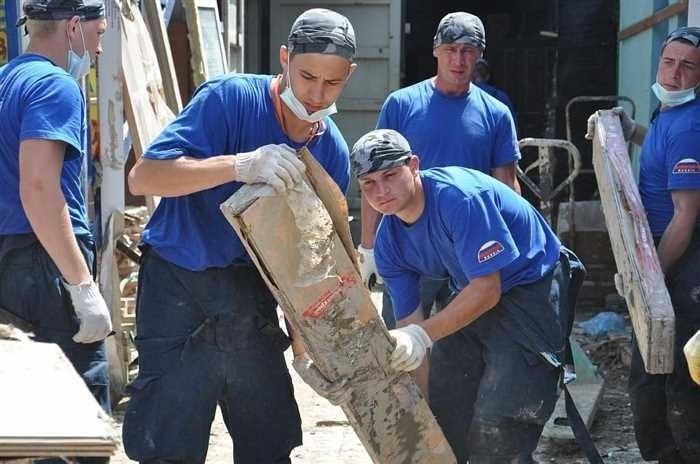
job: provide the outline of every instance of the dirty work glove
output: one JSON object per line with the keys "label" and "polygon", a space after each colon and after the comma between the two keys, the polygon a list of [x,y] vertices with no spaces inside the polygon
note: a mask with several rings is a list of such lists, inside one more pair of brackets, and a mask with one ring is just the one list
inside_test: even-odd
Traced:
{"label": "dirty work glove", "polygon": [[305,353],[299,356],[295,356],[292,364],[295,370],[299,375],[316,393],[325,398],[333,405],[340,405],[349,402],[351,398],[352,392],[348,386],[346,380],[332,382],[325,378],[318,369],[310,358]]}
{"label": "dirty work glove", "polygon": [[63,284],[69,293],[75,312],[80,324],[79,331],[73,336],[73,340],[78,343],[91,343],[100,341],[107,337],[112,330],[111,317],[105,302],[95,282],[91,280],[89,281],[75,285],[71,285],[64,281]]}
{"label": "dirty work glove", "polygon": [[[373,249],[369,249],[359,245],[357,250],[359,255],[359,259],[360,271],[363,282],[370,290],[373,284],[383,284],[383,280],[379,275],[376,266]],[[374,276],[374,281],[372,281],[372,276]]]}
{"label": "dirty work glove", "polygon": [[389,331],[389,334],[394,338],[396,345],[391,357],[391,367],[400,371],[412,371],[419,367],[425,357],[427,349],[431,347],[433,343],[426,331],[420,326],[416,324],[411,324],[407,326]]}
{"label": "dirty work glove", "polygon": [[[624,140],[629,141],[634,134],[636,127],[635,121],[630,117],[627,114],[622,107],[617,106],[612,108],[612,112],[620,117],[621,126],[623,133]],[[598,113],[594,112],[587,120],[587,132],[585,138],[592,141],[595,127],[598,121]]]}
{"label": "dirty work glove", "polygon": [[236,180],[246,183],[265,183],[270,185],[278,192],[283,192],[302,180],[302,174],[305,169],[305,165],[296,155],[295,150],[284,144],[279,145],[269,144],[250,152],[239,153],[234,158],[234,165],[236,173]]}

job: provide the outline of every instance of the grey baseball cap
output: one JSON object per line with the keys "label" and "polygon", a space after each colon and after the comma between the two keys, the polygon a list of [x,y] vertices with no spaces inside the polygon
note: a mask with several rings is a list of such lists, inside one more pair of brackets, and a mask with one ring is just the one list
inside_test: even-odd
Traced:
{"label": "grey baseball cap", "polygon": [[458,43],[464,43],[484,49],[486,47],[485,32],[482,22],[477,16],[464,12],[454,12],[448,14],[442,18],[439,24],[433,40],[433,48],[443,44]]}
{"label": "grey baseball cap", "polygon": [[87,21],[102,18],[105,14],[105,8],[103,0],[24,0],[23,7],[24,16],[17,21],[16,26],[21,26],[26,23],[27,19],[42,20],[58,20],[70,18],[74,16],[78,16],[83,20]]}
{"label": "grey baseball cap", "polygon": [[356,177],[360,177],[366,174],[406,164],[412,155],[412,150],[407,140],[399,133],[390,129],[378,129],[370,132],[361,137],[354,145],[350,154],[352,169]]}
{"label": "grey baseball cap", "polygon": [[346,17],[334,11],[321,8],[314,8],[306,11],[299,16],[292,25],[288,39],[287,45],[290,51],[295,54],[310,53],[332,54],[340,56],[352,61],[356,51],[356,45],[354,29]]}

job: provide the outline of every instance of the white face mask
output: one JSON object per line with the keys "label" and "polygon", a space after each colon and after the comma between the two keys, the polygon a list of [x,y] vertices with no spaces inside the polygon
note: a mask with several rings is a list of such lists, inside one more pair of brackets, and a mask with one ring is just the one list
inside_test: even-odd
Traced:
{"label": "white face mask", "polygon": [[677,91],[671,91],[667,90],[657,82],[656,82],[650,87],[662,105],[671,107],[680,105],[696,99],[695,87]]}
{"label": "white face mask", "polygon": [[309,114],[308,112],[302,103],[296,97],[292,89],[290,77],[291,72],[289,62],[288,60],[287,77],[287,85],[284,91],[280,95],[281,99],[297,118],[311,123],[315,123],[320,121],[327,116],[337,113],[336,103],[333,103],[328,107]]}
{"label": "white face mask", "polygon": [[67,72],[73,76],[77,80],[79,80],[87,75],[90,69],[91,60],[90,55],[86,47],[82,27],[80,23],[79,24],[84,51],[82,57],[73,51],[69,38],[69,46],[67,68]]}

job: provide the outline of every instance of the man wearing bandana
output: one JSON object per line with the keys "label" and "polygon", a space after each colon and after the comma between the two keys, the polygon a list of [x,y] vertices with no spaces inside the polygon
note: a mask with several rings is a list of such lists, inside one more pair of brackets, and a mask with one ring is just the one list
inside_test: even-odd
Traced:
{"label": "man wearing bandana", "polygon": [[[477,170],[458,167],[435,168],[418,171],[418,161],[406,139],[394,130],[379,129],[366,134],[354,145],[351,155],[352,169],[369,204],[384,215],[377,232],[375,248],[377,266],[393,299],[398,328],[389,332],[397,344],[390,360],[394,369],[412,372],[426,362],[426,351],[431,348],[429,403],[460,464],[530,463],[544,425],[551,414],[557,399],[557,381],[560,371],[555,359],[561,360],[568,330],[570,262],[554,232],[533,206],[505,184]],[[420,303],[418,282],[422,276],[449,280],[454,297],[445,308],[425,319]]]}
{"label": "man wearing bandana", "polygon": [[[439,23],[433,41],[433,54],[437,62],[437,72],[435,76],[390,94],[384,104],[380,113],[377,128],[393,129],[402,134],[409,142],[420,159],[421,169],[449,166],[469,167],[491,175],[518,191],[519,187],[516,175],[516,164],[520,157],[514,121],[507,107],[472,82],[477,60],[481,58],[486,47],[486,37],[483,24],[477,16],[464,12],[453,12],[444,16]],[[373,275],[379,283],[382,276],[377,274],[372,250],[375,232],[380,216],[363,200],[361,204],[362,236],[359,251],[363,280],[370,285]],[[424,313],[428,316],[435,302],[439,308],[443,306],[449,293],[445,282],[424,278],[421,282]],[[382,317],[391,329],[395,323],[391,299],[384,293]]]}
{"label": "man wearing bandana", "polygon": [[[700,328],[700,101],[696,96],[700,80],[700,27],[681,27],[668,35],[662,46],[656,78],[652,90],[660,102],[648,129],[635,123],[621,108],[614,109],[619,112],[624,138],[642,146],[639,189],[675,313],[675,343],[673,372],[666,375],[646,374],[636,340],[632,340],[633,353],[629,381],[629,389],[636,436],[642,458],[664,464],[687,464],[700,462],[700,388],[691,379],[682,348]],[[592,137],[597,115],[589,117],[588,138]]]}
{"label": "man wearing bandana", "polygon": [[86,75],[92,62],[102,51],[100,40],[106,27],[103,0],[26,0],[23,5],[24,15],[16,25],[25,27],[30,39],[27,51],[0,68],[0,307],[30,324],[38,342],[58,343],[103,409],[110,413],[108,368],[104,340],[112,330],[109,311],[93,279],[95,251],[81,180],[88,154],[86,108],[85,98],[77,81]]}
{"label": "man wearing bandana", "polygon": [[[128,457],[143,462],[205,462],[210,428],[218,403],[232,439],[235,463],[288,463],[290,451],[301,443],[300,418],[282,351],[290,344],[278,325],[275,300],[218,206],[246,183],[266,183],[281,193],[301,181],[304,165],[294,152],[305,145],[344,192],[349,184],[348,148],[335,124],[328,116],[336,112],[335,103],[355,68],[355,34],[346,17],[329,10],[312,8],[296,18],[286,44],[280,47],[279,56],[283,72],[280,76],[228,74],[204,83],[178,117],[159,135],[128,175],[131,193],[163,197],[144,230],[138,288],[136,345],[139,352],[139,375],[130,387],[132,395],[124,420],[123,439]],[[305,381],[335,404],[348,397],[325,380],[304,353],[302,343],[292,335],[295,367]]]}

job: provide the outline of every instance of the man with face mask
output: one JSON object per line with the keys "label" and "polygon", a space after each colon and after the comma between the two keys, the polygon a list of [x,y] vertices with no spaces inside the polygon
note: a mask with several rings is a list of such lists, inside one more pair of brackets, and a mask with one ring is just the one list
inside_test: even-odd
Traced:
{"label": "man with face mask", "polygon": [[[507,107],[471,82],[477,61],[485,50],[486,42],[484,26],[477,16],[464,12],[453,12],[444,16],[440,22],[433,40],[433,54],[437,61],[437,72],[435,76],[408,87],[396,91],[389,95],[380,112],[377,128],[393,129],[402,134],[409,142],[419,157],[422,169],[449,166],[458,166],[472,168],[493,176],[519,192],[519,187],[516,175],[516,164],[520,157],[514,122]],[[380,216],[363,198],[361,205],[362,237],[359,251],[363,280],[369,284],[373,276],[380,282],[373,256],[374,235]],[[421,281],[424,316],[429,315],[434,303],[440,308],[445,305],[449,291],[444,280],[425,279]],[[390,329],[395,325],[391,298],[384,292],[382,317]]]}
{"label": "man with face mask", "polygon": [[[700,287],[700,101],[696,97],[700,74],[700,27],[682,27],[669,34],[663,44],[655,82],[651,89],[661,103],[653,115],[649,129],[637,124],[618,107],[625,139],[642,145],[639,188],[675,312],[675,332],[674,371],[666,375],[652,375],[645,372],[636,341],[632,341],[633,354],[629,382],[629,389],[637,441],[643,458],[665,464],[687,464],[700,462],[700,389],[692,382],[683,353],[683,347],[700,328],[700,299],[697,292]],[[592,138],[597,116],[593,115],[589,120],[588,138]]]}
{"label": "man with face mask", "polygon": [[30,38],[26,52],[0,68],[0,222],[0,307],[31,324],[38,341],[57,343],[72,363],[104,410],[110,412],[107,359],[103,340],[112,330],[109,312],[94,280],[94,243],[91,235],[81,178],[88,154],[86,108],[85,98],[76,79],[82,78],[88,71],[92,60],[102,52],[100,39],[106,28],[103,0],[27,0],[23,5],[24,16],[17,24],[25,26]]}
{"label": "man with face mask", "polygon": [[[139,352],[139,374],[131,386],[132,396],[124,418],[123,441],[128,457],[143,462],[204,462],[212,420],[218,403],[232,439],[235,463],[286,463],[292,449],[301,443],[300,419],[283,353],[289,343],[278,324],[275,300],[218,206],[246,183],[267,183],[281,193],[300,182],[304,166],[294,152],[305,145],[343,191],[349,184],[348,147],[329,115],[335,112],[335,103],[354,69],[355,35],[346,17],[326,9],[311,9],[299,16],[292,26],[287,43],[278,52],[283,72],[280,76],[228,74],[203,83],[179,116],[159,135],[128,175],[131,193],[162,196],[144,232],[138,287],[136,345]],[[347,399],[346,393],[327,382],[305,355],[302,344],[292,335],[295,367],[305,381],[335,404]]]}

